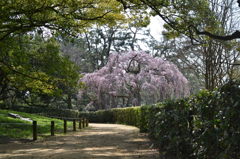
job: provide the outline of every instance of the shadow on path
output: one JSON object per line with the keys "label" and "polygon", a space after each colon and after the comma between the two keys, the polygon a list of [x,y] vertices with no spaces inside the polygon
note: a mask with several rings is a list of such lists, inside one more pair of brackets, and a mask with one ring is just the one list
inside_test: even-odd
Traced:
{"label": "shadow on path", "polygon": [[44,140],[30,143],[18,143],[0,144],[0,159],[136,159],[140,158],[145,159],[157,159],[159,155],[157,150],[151,149],[151,145],[149,141],[145,135],[139,133],[139,129],[129,126],[114,124],[90,124],[90,127],[84,130],[62,136],[51,137]]}

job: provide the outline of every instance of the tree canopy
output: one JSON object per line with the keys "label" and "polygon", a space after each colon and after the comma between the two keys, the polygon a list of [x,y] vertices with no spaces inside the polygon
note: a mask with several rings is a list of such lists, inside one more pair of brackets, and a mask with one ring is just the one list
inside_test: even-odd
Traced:
{"label": "tree canopy", "polygon": [[[34,98],[43,98],[47,105],[61,96],[68,104],[71,109],[71,101],[76,91],[79,87],[78,81],[79,75],[78,67],[67,58],[62,55],[58,43],[55,39],[59,34],[64,35],[76,35],[84,31],[89,27],[93,25],[101,25],[106,23],[109,25],[114,25],[119,21],[125,21],[126,17],[121,12],[123,7],[116,0],[78,0],[74,1],[70,0],[9,0],[5,1],[0,1],[0,71],[1,75],[0,82],[0,102],[4,101],[6,104],[9,100],[13,105],[18,97],[19,98],[30,104],[35,102]],[[49,36],[46,34],[50,32]]]}
{"label": "tree canopy", "polygon": [[129,53],[116,54],[112,54],[109,59],[108,64],[99,70],[92,73],[85,74],[81,81],[86,84],[86,88],[80,91],[80,102],[82,98],[89,98],[90,105],[94,106],[97,109],[102,109],[115,107],[118,105],[122,107],[133,105],[150,104],[154,103],[159,102],[165,99],[179,98],[187,96],[189,93],[189,88],[187,79],[185,78],[175,65],[171,63],[160,58],[154,58],[147,54],[142,52],[127,52]]}
{"label": "tree canopy", "polygon": [[[44,96],[49,96],[51,100],[55,95],[55,97],[64,96],[64,94],[71,96],[79,87],[78,80],[80,75],[79,74],[77,66],[66,58],[61,55],[60,49],[59,45],[54,38],[51,38],[46,40],[42,39],[38,34],[33,37],[27,36],[21,36],[18,40],[14,41],[11,40],[10,46],[6,46],[1,48],[0,64],[0,71],[1,75],[0,84],[0,100],[8,101],[12,104],[15,103],[17,98],[22,100],[27,103],[31,105],[35,103],[37,102],[31,99],[36,95],[40,98]],[[49,104],[46,99],[45,104]]]}
{"label": "tree canopy", "polygon": [[[167,50],[168,53],[163,57],[171,60],[178,64],[183,69],[197,66],[197,71],[190,73],[184,72],[190,76],[197,74],[206,84],[206,89],[213,89],[223,83],[225,79],[231,76],[232,68],[231,64],[239,60],[237,41],[223,42],[218,40],[222,40],[226,41],[239,38],[238,23],[238,10],[240,1],[235,0],[154,0],[44,0],[9,0],[0,2],[0,71],[1,75],[0,82],[0,102],[10,98],[13,102],[15,97],[19,97],[28,102],[37,101],[36,98],[43,98],[47,104],[60,98],[67,103],[69,108],[71,108],[73,98],[76,98],[76,94],[77,90],[81,84],[77,82],[80,76],[80,70],[77,66],[82,66],[82,70],[92,71],[98,69],[106,74],[106,68],[115,58],[122,59],[121,55],[110,55],[114,52],[119,52],[129,50],[141,50],[143,45],[148,45],[152,50],[148,49],[151,54],[156,47],[159,53],[166,43],[171,44],[175,43],[176,45]],[[141,28],[149,25],[149,16],[159,16],[165,21],[164,40],[165,44],[157,46],[147,30]],[[151,100],[144,93],[142,85],[137,82],[136,87],[132,86],[127,81],[128,92],[125,92],[127,95],[131,91],[131,96],[121,98],[123,105],[138,105],[142,102],[148,103]],[[118,104],[121,95],[108,88],[109,93],[102,98],[109,98],[110,102]],[[142,61],[139,61],[129,55],[130,63],[136,65],[136,69],[145,70],[141,66],[149,66]],[[131,74],[132,77],[139,76],[135,73],[127,72],[126,68],[121,68],[112,64],[112,68],[125,69],[126,74]],[[162,95],[157,93],[153,95],[151,101],[158,101]],[[176,91],[168,88],[169,92],[167,96],[177,96],[179,95],[170,93]],[[137,37],[137,33],[142,33],[141,38]],[[89,96],[89,98],[94,97],[100,98],[98,95]],[[150,57],[142,55],[147,61]],[[103,67],[107,62],[109,56],[110,60],[107,65]],[[68,42],[73,40],[78,41],[77,43]],[[153,77],[145,72],[145,76]],[[134,93],[137,89],[141,94]],[[122,74],[122,78],[129,78]],[[174,67],[170,63],[172,71]],[[104,103],[110,106],[114,104]],[[136,58],[141,55],[136,54]],[[117,89],[124,92],[125,90]],[[165,84],[169,85],[169,81]]]}
{"label": "tree canopy", "polygon": [[[240,32],[238,28],[230,33],[223,30],[219,27],[221,24],[221,19],[216,19],[216,14],[212,9],[211,11],[211,6],[210,2],[216,2],[211,4],[217,5],[218,8],[225,7],[223,12],[226,12],[233,7],[240,7],[240,1],[238,0],[233,1],[229,6],[224,6],[225,0],[220,2],[224,4],[219,4],[219,1],[199,0],[183,0],[185,1],[179,0],[117,0],[121,2],[125,9],[129,9],[136,8],[145,9],[150,8],[152,15],[158,16],[164,20],[166,24],[165,27],[172,31],[170,32],[178,35],[182,34],[186,35],[192,39],[193,39],[197,36],[203,35],[208,36],[214,39],[223,40],[225,41],[240,38]],[[234,22],[238,21],[238,16],[237,12],[240,12],[235,10],[235,11],[230,13],[235,15]],[[225,15],[225,19],[230,15]],[[236,5],[232,5],[233,2]]]}
{"label": "tree canopy", "polygon": [[10,0],[6,1],[0,1],[0,41],[11,35],[16,34],[32,31],[37,28],[44,27],[53,30],[57,30],[61,32],[73,34],[83,31],[85,28],[97,23],[99,24],[109,22],[107,23],[114,24],[118,20],[123,20],[125,17],[121,14],[122,8],[118,2],[114,0],[87,0],[89,1],[81,0],[21,0]]}

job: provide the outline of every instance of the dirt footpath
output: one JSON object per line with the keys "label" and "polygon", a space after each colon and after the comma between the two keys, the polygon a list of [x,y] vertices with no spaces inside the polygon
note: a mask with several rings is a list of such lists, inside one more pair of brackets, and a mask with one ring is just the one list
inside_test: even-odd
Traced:
{"label": "dirt footpath", "polygon": [[139,129],[129,126],[113,124],[90,124],[89,127],[81,131],[76,132],[67,134],[63,136],[50,137],[42,141],[38,141],[29,143],[18,143],[0,144],[0,159],[138,159],[140,158],[145,159],[157,159],[159,155],[157,150],[150,148],[152,147],[149,141],[145,135],[139,133]]}

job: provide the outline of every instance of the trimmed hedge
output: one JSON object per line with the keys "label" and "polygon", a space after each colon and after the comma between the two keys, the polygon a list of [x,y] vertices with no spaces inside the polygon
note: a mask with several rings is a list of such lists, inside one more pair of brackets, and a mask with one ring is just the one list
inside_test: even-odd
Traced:
{"label": "trimmed hedge", "polygon": [[75,118],[79,117],[79,111],[72,110],[66,109],[59,109],[46,107],[42,107],[26,106],[13,106],[10,108],[6,108],[2,105],[1,105],[0,109],[8,109],[16,111],[28,113],[35,114],[40,114],[46,116],[63,117]]}
{"label": "trimmed hedge", "polygon": [[240,82],[230,82],[215,92],[202,91],[197,95],[186,99],[182,99],[174,101],[169,101],[151,106],[134,107],[118,109],[114,109],[103,111],[104,110],[90,113],[79,113],[87,118],[92,122],[117,123],[131,125],[139,127],[141,132],[148,132],[151,137],[156,140],[161,151],[161,153],[174,158],[181,159],[235,159],[240,157],[240,123],[239,125],[240,117]]}

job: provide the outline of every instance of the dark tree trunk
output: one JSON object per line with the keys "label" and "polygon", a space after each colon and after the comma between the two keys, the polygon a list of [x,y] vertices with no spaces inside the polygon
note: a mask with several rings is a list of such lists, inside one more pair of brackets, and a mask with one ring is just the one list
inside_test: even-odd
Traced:
{"label": "dark tree trunk", "polygon": [[72,109],[72,100],[71,95],[68,95],[67,100],[68,109]]}

